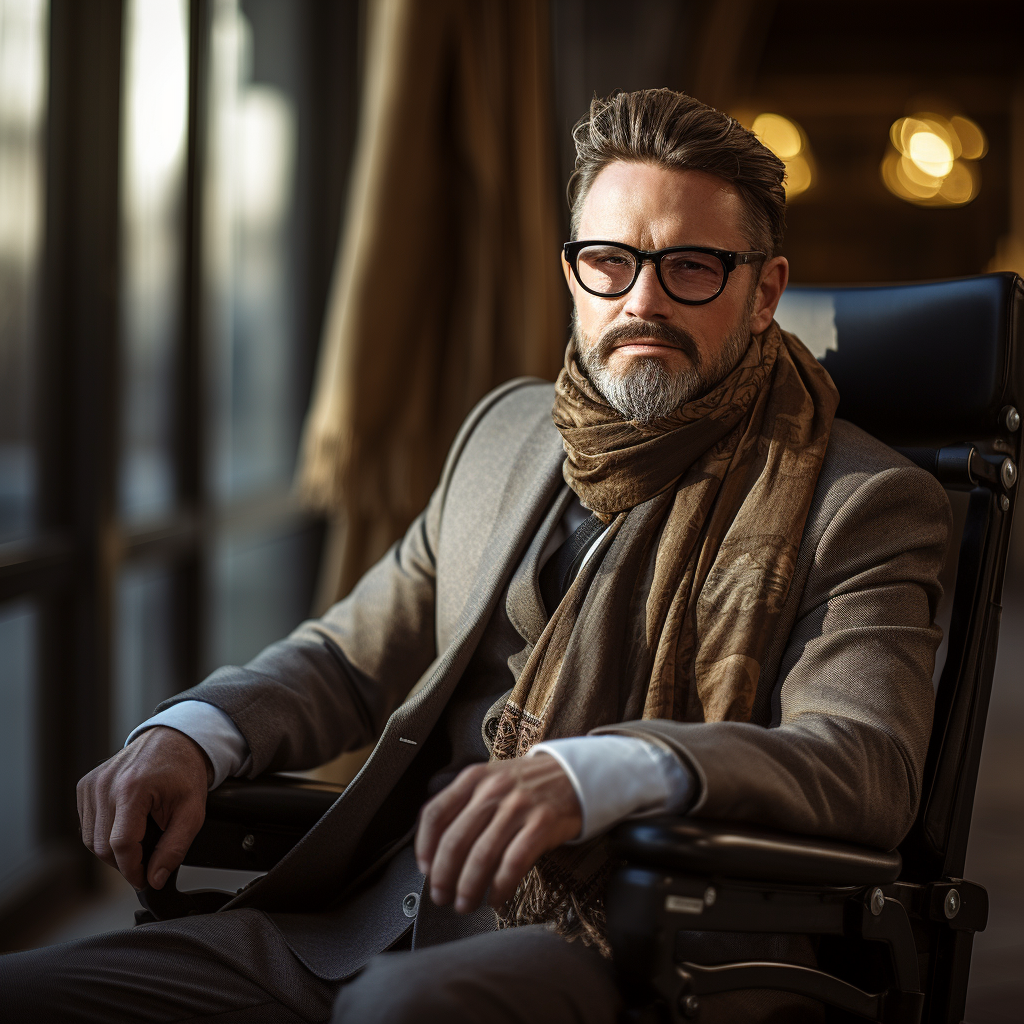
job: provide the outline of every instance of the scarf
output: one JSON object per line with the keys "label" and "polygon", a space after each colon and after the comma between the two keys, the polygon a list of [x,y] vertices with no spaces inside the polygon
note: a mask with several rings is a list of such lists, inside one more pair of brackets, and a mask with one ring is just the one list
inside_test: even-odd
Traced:
{"label": "scarf", "polygon": [[[572,343],[557,381],[553,417],[567,453],[562,473],[583,504],[610,525],[597,552],[583,567],[546,625],[502,712],[491,756],[495,760],[521,756],[540,740],[583,735],[596,727],[643,718],[696,722],[750,720],[764,655],[792,581],[800,542],[839,398],[830,377],[800,341],[773,322],[763,334],[753,337],[738,364],[713,390],[649,424],[627,421],[606,402],[580,370]],[[566,938],[580,938],[607,953],[602,895],[614,864],[604,837],[545,853],[498,917],[503,926],[551,921]]]}

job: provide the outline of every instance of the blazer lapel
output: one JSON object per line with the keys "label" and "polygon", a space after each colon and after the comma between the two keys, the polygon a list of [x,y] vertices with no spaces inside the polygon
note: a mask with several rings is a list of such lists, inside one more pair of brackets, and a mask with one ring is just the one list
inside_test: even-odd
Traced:
{"label": "blazer lapel", "polygon": [[540,560],[551,536],[561,520],[573,497],[573,491],[565,484],[562,491],[552,504],[540,527],[535,533],[526,553],[519,563],[510,582],[506,607],[509,619],[521,636],[532,645],[536,644],[548,620],[548,616],[541,593],[539,581]]}
{"label": "blazer lapel", "polygon": [[514,567],[541,524],[552,514],[551,501],[563,484],[561,469],[565,452],[549,421],[535,423],[513,460],[504,483],[502,498],[481,559],[479,572],[450,643],[433,662],[402,705],[391,715],[368,761],[332,807],[272,870],[224,906],[223,910],[252,905],[268,911],[314,909],[333,901],[344,878],[344,869],[370,819],[400,779],[435,724],[469,662]]}

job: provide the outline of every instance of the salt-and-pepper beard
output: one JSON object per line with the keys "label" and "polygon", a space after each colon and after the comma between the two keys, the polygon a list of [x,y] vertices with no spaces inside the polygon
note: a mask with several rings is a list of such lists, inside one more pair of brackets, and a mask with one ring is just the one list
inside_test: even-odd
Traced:
{"label": "salt-and-pepper beard", "polygon": [[[757,291],[753,291],[738,327],[730,334],[714,359],[707,361],[690,335],[678,328],[656,321],[633,320],[609,327],[593,345],[583,338],[575,307],[572,313],[572,330],[580,367],[607,402],[627,420],[648,424],[708,392],[734,368],[750,342],[749,321]],[[681,372],[671,373],[659,357],[641,356],[630,359],[624,371],[614,372],[608,367],[608,358],[617,346],[625,341],[646,339],[661,341],[678,348],[686,354],[692,365]]]}

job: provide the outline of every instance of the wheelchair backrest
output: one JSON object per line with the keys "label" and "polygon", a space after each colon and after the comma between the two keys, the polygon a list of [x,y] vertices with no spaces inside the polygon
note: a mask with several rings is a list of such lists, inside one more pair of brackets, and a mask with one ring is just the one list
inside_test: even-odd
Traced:
{"label": "wheelchair backrest", "polygon": [[945,662],[936,693],[936,711],[917,821],[901,847],[905,878],[915,880],[962,876],[998,641],[1001,596],[1021,454],[1024,389],[1019,341],[1024,310],[1024,283],[1016,274],[1002,273],[955,280],[895,285],[838,287],[794,287],[786,291],[776,316],[781,326],[799,336],[830,372],[840,393],[839,414],[934,472],[947,487],[971,491],[960,545]]}

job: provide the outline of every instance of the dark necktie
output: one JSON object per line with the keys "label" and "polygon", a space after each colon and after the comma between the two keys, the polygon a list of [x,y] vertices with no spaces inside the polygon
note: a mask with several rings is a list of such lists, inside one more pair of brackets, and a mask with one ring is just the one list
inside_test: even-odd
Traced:
{"label": "dark necktie", "polygon": [[578,573],[586,554],[594,540],[608,526],[592,512],[551,556],[540,572],[540,590],[549,617],[557,607]]}

